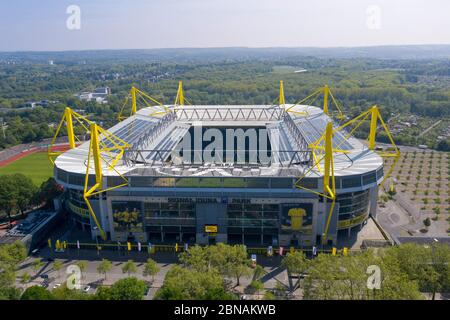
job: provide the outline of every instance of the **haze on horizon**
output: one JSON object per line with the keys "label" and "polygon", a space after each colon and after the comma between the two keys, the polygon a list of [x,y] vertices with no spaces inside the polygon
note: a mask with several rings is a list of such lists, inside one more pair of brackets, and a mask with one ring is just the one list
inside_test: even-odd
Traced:
{"label": "haze on horizon", "polygon": [[[318,1],[284,0],[133,0],[126,1],[116,0],[16,0],[0,2],[0,51],[48,51],[110,49],[136,49],[202,47],[344,47],[419,44],[450,44],[450,0],[326,0]],[[73,4],[81,8],[80,28],[72,30],[67,27],[67,21],[72,15],[67,13],[67,8]]]}

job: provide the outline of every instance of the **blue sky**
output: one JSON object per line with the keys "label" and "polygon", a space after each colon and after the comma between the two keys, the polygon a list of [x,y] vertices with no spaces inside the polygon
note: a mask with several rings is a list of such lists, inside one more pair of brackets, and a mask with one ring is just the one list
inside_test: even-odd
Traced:
{"label": "blue sky", "polygon": [[[30,0],[0,0],[0,51],[33,50],[69,50],[143,48],[212,47],[244,46],[251,47],[294,47],[315,46],[322,47],[417,44],[450,44],[450,1],[445,0],[239,0]],[[69,5],[78,5],[81,10],[81,30],[69,30],[65,24],[70,15],[65,12]]]}

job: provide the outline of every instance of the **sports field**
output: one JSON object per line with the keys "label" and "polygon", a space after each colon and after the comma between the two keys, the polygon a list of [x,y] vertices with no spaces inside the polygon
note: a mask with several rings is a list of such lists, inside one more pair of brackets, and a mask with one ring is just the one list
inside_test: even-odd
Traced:
{"label": "sports field", "polygon": [[47,153],[43,152],[39,152],[31,154],[0,168],[0,175],[5,174],[21,173],[25,175],[30,177],[36,185],[36,186],[40,186],[40,184],[48,179],[53,173],[51,164],[47,157]]}

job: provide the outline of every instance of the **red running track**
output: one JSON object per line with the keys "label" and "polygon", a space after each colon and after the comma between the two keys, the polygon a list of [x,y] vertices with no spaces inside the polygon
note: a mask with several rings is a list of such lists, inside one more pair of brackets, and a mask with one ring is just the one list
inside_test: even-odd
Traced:
{"label": "red running track", "polygon": [[[0,162],[0,167],[3,167],[22,158],[34,153],[41,152],[46,152],[47,150],[46,149],[48,148],[38,147],[34,147],[24,151],[23,151],[1,161]],[[64,145],[53,146],[52,151],[65,151],[69,149],[69,144]]]}

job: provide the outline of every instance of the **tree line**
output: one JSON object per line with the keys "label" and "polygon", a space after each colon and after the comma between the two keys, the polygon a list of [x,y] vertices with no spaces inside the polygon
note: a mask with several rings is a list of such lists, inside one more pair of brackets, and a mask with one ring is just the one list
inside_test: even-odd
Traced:
{"label": "tree line", "polygon": [[[289,285],[279,283],[273,288],[265,288],[263,281],[266,271],[258,264],[253,270],[245,246],[220,244],[206,247],[194,246],[179,255],[179,263],[174,265],[166,274],[163,284],[154,295],[154,299],[165,300],[216,300],[239,299],[235,288],[240,285],[241,277],[250,277],[251,281],[246,290],[262,299],[289,299],[293,292],[301,292],[299,297],[306,300],[398,300],[425,299],[424,293],[434,300],[437,293],[450,292],[450,246],[443,244],[434,244],[430,246],[423,246],[415,244],[404,244],[388,248],[371,249],[345,255],[335,255],[320,253],[313,259],[308,259],[302,251],[289,252],[281,261],[281,267],[286,269],[290,278]],[[95,294],[87,294],[80,290],[70,290],[64,285],[50,291],[40,286],[30,286],[23,292],[15,286],[17,270],[26,256],[24,245],[17,243],[0,246],[0,299],[49,300],[78,300],[87,299],[110,300],[141,300],[160,269],[155,261],[150,258],[143,264],[142,275],[151,281],[140,280],[134,276],[138,271],[136,263],[131,260],[124,263],[121,268],[126,277],[117,281],[109,287],[100,285]],[[104,258],[97,266],[97,272],[106,279],[112,268],[112,263]],[[44,262],[38,259],[33,262],[33,269],[37,273],[43,266]],[[87,266],[86,261],[78,261],[77,264],[83,275]],[[58,273],[62,266],[61,261],[55,261],[52,268]],[[29,282],[31,276],[23,273],[20,278],[23,283]]]}
{"label": "tree line", "polygon": [[14,215],[23,215],[27,209],[31,209],[37,206],[53,205],[51,201],[56,197],[62,193],[62,189],[53,178],[50,178],[46,181],[42,183],[40,187],[36,187],[31,178],[22,174],[18,173],[16,174],[4,175],[0,175],[0,221],[7,217],[10,223]]}

